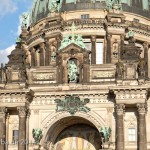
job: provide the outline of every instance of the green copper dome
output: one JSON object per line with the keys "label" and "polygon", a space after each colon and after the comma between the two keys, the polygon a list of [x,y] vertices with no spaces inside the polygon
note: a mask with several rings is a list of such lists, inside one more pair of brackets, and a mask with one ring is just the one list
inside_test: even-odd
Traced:
{"label": "green copper dome", "polygon": [[[106,7],[106,1],[108,2],[109,0],[35,0],[33,6],[31,13],[30,21],[32,25],[33,24],[35,23],[39,20],[46,17],[50,13],[52,4],[53,3],[55,2],[60,5],[60,10],[61,12],[68,11],[78,10],[93,9],[105,9]],[[135,13],[149,18],[150,14],[149,9],[149,5],[148,0],[120,0],[122,4],[122,8],[124,12],[125,11]],[[81,4],[82,2],[82,6]]]}

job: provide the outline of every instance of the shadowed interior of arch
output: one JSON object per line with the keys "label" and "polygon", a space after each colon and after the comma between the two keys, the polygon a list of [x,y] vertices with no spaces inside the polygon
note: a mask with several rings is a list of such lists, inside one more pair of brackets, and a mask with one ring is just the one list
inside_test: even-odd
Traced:
{"label": "shadowed interior of arch", "polygon": [[89,125],[85,124],[74,124],[76,125],[72,125],[64,129],[58,136],[55,142],[54,146],[54,150],[98,150],[102,148],[101,145],[101,139],[100,134],[97,130],[97,129]]}

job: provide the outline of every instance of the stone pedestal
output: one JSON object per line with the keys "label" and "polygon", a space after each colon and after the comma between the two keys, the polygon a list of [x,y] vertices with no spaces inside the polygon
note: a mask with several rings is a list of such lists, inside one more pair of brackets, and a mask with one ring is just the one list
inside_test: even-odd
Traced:
{"label": "stone pedestal", "polygon": [[137,104],[138,112],[138,150],[147,150],[147,146],[146,133],[146,122],[145,117],[146,109],[146,105],[144,104]]}
{"label": "stone pedestal", "polygon": [[34,145],[34,148],[32,149],[36,150],[40,150],[40,145]]}
{"label": "stone pedestal", "polygon": [[124,113],[125,105],[123,104],[117,104],[116,107],[116,150],[124,150],[124,128],[123,121],[124,123],[123,119],[124,117]]}
{"label": "stone pedestal", "polygon": [[6,150],[6,141],[7,143],[6,138],[6,114],[7,110],[6,107],[0,107],[0,150]]}
{"label": "stone pedestal", "polygon": [[26,107],[18,107],[17,110],[18,108],[19,116],[19,137],[18,146],[18,150],[26,150],[26,113],[27,111]]}

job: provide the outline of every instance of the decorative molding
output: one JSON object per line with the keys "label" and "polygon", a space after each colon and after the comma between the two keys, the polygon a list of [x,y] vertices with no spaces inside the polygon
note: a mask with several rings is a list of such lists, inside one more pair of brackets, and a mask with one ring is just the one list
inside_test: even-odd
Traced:
{"label": "decorative molding", "polygon": [[91,109],[86,106],[85,105],[90,102],[90,99],[86,98],[82,101],[79,97],[72,95],[67,95],[66,97],[65,95],[65,100],[55,99],[55,103],[57,103],[56,111],[58,112],[65,111],[69,112],[72,116],[73,115],[78,111],[81,111],[86,113],[90,111],[90,110]]}
{"label": "decorative molding", "polygon": [[123,104],[117,104],[116,107],[116,111],[117,115],[123,115],[125,110],[125,105]]}
{"label": "decorative molding", "polygon": [[19,114],[19,117],[26,117],[27,113],[27,111],[28,111],[26,107],[22,106],[18,107],[17,108]]}
{"label": "decorative molding", "polygon": [[145,114],[147,110],[147,105],[142,103],[143,104],[137,104],[137,109],[139,114]]}

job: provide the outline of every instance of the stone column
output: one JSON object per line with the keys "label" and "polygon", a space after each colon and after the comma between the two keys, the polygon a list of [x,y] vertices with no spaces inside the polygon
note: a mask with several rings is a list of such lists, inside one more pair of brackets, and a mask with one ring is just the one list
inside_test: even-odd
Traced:
{"label": "stone column", "polygon": [[125,35],[123,34],[121,35],[120,36],[120,40],[121,38],[120,45],[120,52],[118,54],[120,60],[121,58],[121,54],[123,50],[124,44],[124,39]]}
{"label": "stone column", "polygon": [[48,66],[49,66],[50,62],[50,43],[48,39],[45,40],[46,44],[45,46],[46,46],[45,59],[45,65]]}
{"label": "stone column", "polygon": [[45,66],[45,45],[46,44],[42,43],[40,45],[40,66]]}
{"label": "stone column", "polygon": [[123,121],[124,117],[124,113],[125,105],[123,104],[117,104],[116,107],[116,150],[124,150],[124,119]]}
{"label": "stone column", "polygon": [[111,37],[112,37],[109,33],[107,36],[107,46],[106,59],[106,63],[111,63]]}
{"label": "stone column", "polygon": [[31,113],[29,109],[27,112],[26,126],[26,137],[27,145],[25,146],[27,146],[26,150],[29,150],[29,121],[30,113]]}
{"label": "stone column", "polygon": [[137,104],[138,112],[138,150],[147,150],[147,140],[146,136],[147,138],[146,131],[146,121],[145,117],[146,111],[146,104]]}
{"label": "stone column", "polygon": [[143,43],[144,51],[144,58],[146,62],[145,69],[145,77],[148,78],[148,50],[149,46],[147,42],[145,42]]}
{"label": "stone column", "polygon": [[96,36],[91,36],[91,64],[96,64]]}
{"label": "stone column", "polygon": [[[10,116],[8,112],[7,114],[6,117],[6,141],[10,142],[9,141],[9,120]],[[6,150],[8,150],[8,144],[6,144]]]}
{"label": "stone column", "polygon": [[31,48],[31,66],[35,66],[35,48]]}
{"label": "stone column", "polygon": [[27,108],[23,106],[17,108],[19,113],[19,137],[18,146],[18,150],[26,150],[26,118]]}
{"label": "stone column", "polygon": [[6,138],[6,118],[7,108],[5,107],[0,107],[0,150],[6,150],[6,141],[7,143]]}

